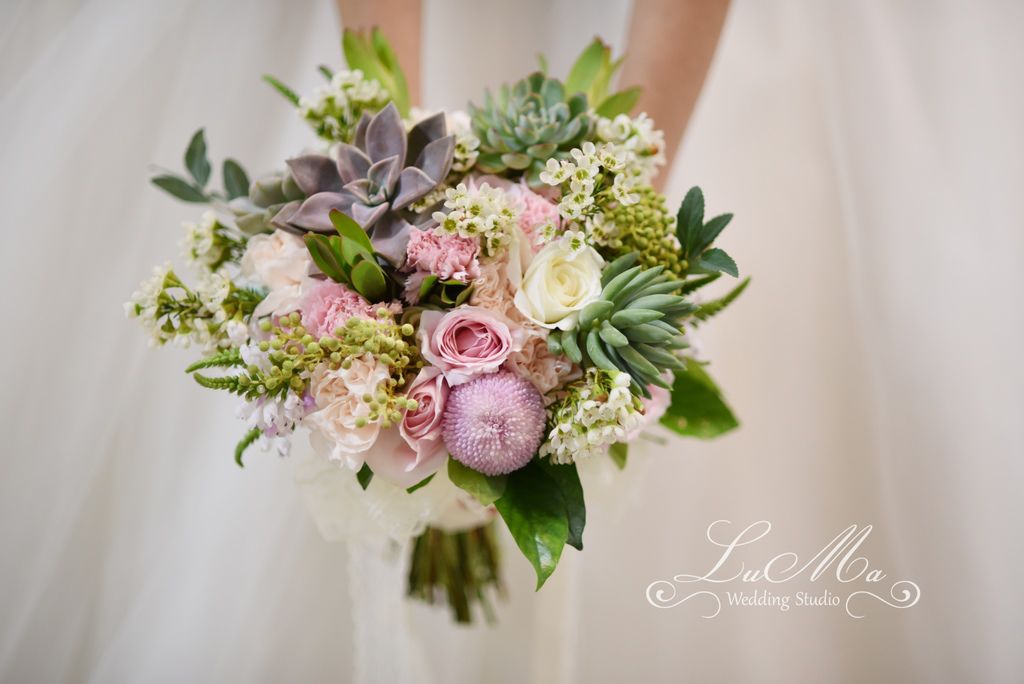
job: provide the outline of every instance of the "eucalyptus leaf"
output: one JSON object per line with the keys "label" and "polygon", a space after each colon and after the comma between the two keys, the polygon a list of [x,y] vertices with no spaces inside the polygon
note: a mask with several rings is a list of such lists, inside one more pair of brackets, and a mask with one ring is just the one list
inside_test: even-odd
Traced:
{"label": "eucalyptus leaf", "polygon": [[235,198],[248,196],[249,191],[250,181],[246,173],[240,164],[233,159],[228,158],[224,161],[222,167],[222,174],[224,187],[228,200],[235,199]]}
{"label": "eucalyptus leaf", "polygon": [[556,568],[569,534],[569,528],[564,501],[559,486],[535,458],[526,466],[509,474],[504,494],[495,504],[516,543],[534,568],[537,576],[537,589],[540,589]]}
{"label": "eucalyptus leaf", "polygon": [[481,504],[485,506],[491,505],[504,494],[507,482],[507,476],[489,476],[472,469],[453,458],[449,458],[447,470],[448,476],[452,483],[470,494]]}
{"label": "eucalyptus leaf", "polygon": [[154,177],[150,180],[156,186],[180,200],[193,203],[205,203],[210,200],[203,192],[192,185],[187,181],[177,176],[167,174]]}
{"label": "eucalyptus leaf", "polygon": [[205,187],[210,178],[211,166],[207,154],[207,149],[204,130],[201,128],[194,133],[186,150],[184,157],[185,167],[200,188]]}
{"label": "eucalyptus leaf", "polygon": [[693,360],[689,360],[685,370],[674,372],[675,378],[671,393],[671,404],[659,422],[680,435],[708,439],[716,437],[737,427],[739,423],[721,395],[720,390],[700,364]]}

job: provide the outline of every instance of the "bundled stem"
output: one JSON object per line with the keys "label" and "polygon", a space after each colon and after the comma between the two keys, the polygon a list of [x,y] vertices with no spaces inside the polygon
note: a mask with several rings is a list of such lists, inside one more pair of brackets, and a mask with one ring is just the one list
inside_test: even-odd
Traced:
{"label": "bundled stem", "polygon": [[499,556],[493,522],[467,531],[452,533],[429,527],[414,541],[409,575],[408,595],[432,605],[447,600],[457,622],[467,624],[473,621],[473,606],[478,603],[488,624],[496,621],[490,595],[492,591],[504,597],[504,589],[501,578]]}

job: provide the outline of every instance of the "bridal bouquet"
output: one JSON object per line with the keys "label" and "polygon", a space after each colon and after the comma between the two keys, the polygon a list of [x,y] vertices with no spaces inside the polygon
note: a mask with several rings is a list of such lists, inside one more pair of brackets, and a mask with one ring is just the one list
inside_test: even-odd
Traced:
{"label": "bridal bouquet", "polygon": [[193,136],[184,155],[186,174],[161,173],[151,181],[181,201],[210,206],[194,223],[185,223],[184,255],[196,277],[192,285],[164,265],[134,293],[126,308],[157,344],[198,345],[206,354],[186,369],[200,386],[237,394],[246,430],[233,455],[239,466],[250,445],[285,455],[301,427],[317,455],[353,482],[335,496],[362,497],[379,516],[400,510],[412,520],[397,537],[412,538],[408,593],[431,602],[445,598],[463,622],[477,603],[490,615],[488,592],[502,590],[493,526],[500,518],[536,572],[538,589],[555,569],[566,544],[582,550],[585,518],[584,495],[577,466],[601,458],[626,467],[628,445],[655,423],[682,435],[710,438],[737,425],[692,347],[694,330],[740,295],[747,280],[716,298],[700,298],[696,291],[738,268],[715,242],[732,215],[705,219],[703,193],[692,188],[675,214],[650,183],[664,161],[662,136],[645,114],[631,115],[639,90],[609,91],[618,64],[598,39],[582,53],[563,82],[541,70],[460,110],[429,113],[412,107],[401,68],[379,31],[368,36],[347,32],[343,44],[348,70],[321,69],[326,83],[304,98],[270,76],[264,78],[290,101],[319,138],[312,149],[286,160],[282,169],[252,181],[236,160],[222,162],[222,190],[210,189],[211,166],[202,129]]}

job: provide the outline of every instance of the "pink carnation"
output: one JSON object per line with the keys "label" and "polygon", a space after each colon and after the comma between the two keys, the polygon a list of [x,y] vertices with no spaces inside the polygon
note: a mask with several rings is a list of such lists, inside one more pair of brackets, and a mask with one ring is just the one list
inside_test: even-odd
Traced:
{"label": "pink carnation", "polygon": [[440,234],[431,231],[412,229],[407,248],[407,268],[413,271],[406,290],[416,298],[418,294],[419,285],[425,276],[431,274],[445,280],[457,280],[461,282],[467,282],[479,276],[480,268],[478,260],[479,250],[479,240],[454,235]]}
{"label": "pink carnation", "polygon": [[383,306],[395,313],[400,313],[400,307],[394,303],[384,305],[372,304],[360,295],[342,284],[328,280],[316,282],[304,295],[300,303],[303,326],[315,337],[331,336],[336,328],[344,326],[345,322],[354,316],[370,319],[376,318],[376,310]]}
{"label": "pink carnation", "polygon": [[520,209],[518,224],[528,238],[532,247],[539,248],[541,242],[543,226],[550,223],[558,227],[559,219],[559,213],[556,204],[529,189],[524,183],[514,187],[518,192],[511,193],[519,199]]}

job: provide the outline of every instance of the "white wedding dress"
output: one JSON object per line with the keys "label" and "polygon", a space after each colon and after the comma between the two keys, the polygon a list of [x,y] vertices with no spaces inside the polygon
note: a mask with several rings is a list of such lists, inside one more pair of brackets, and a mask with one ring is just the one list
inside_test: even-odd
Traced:
{"label": "white wedding dress", "polygon": [[[570,553],[542,593],[534,594],[530,569],[510,543],[505,558],[509,596],[496,627],[458,628],[444,612],[401,602],[402,568],[369,549],[324,542],[304,508],[293,463],[252,451],[242,472],[230,457],[241,430],[231,398],[198,389],[182,372],[190,353],[149,349],[118,306],[154,264],[176,253],[180,222],[198,214],[147,185],[148,164],[175,167],[193,129],[205,125],[213,158],[236,157],[252,172],[271,169],[312,139],[286,103],[258,79],[272,72],[302,93],[317,83],[316,64],[340,62],[333,2],[13,1],[0,7],[0,206],[4,211],[0,288],[4,301],[0,539],[0,681],[176,682],[850,681],[1014,681],[1024,669],[1019,585],[1024,395],[1017,341],[1024,330],[1020,304],[1024,214],[1016,197],[1024,181],[1024,100],[1020,88],[1022,9],[1008,3],[736,2],[669,186],[672,202],[699,181],[711,210],[737,213],[723,242],[754,281],[745,297],[704,334],[705,353],[745,425],[733,435],[710,444],[672,440],[633,457],[609,501],[590,500],[585,554]],[[739,611],[700,621],[695,611],[653,609],[643,597],[651,580],[700,569],[714,555],[702,537],[708,522],[772,520],[781,550],[811,551],[849,523],[875,523],[871,561],[921,584],[924,597],[912,611],[878,610],[857,623],[824,611],[791,614]],[[425,6],[425,105],[460,106],[486,86],[518,78],[544,50],[558,72],[595,32],[622,46],[628,2],[432,2]]]}

